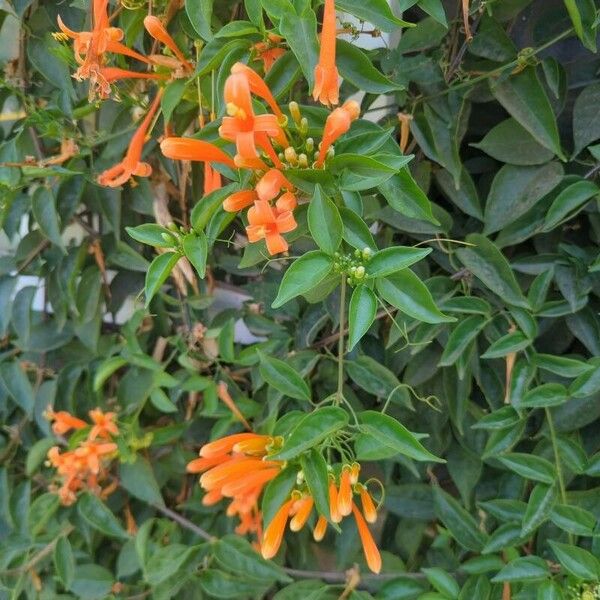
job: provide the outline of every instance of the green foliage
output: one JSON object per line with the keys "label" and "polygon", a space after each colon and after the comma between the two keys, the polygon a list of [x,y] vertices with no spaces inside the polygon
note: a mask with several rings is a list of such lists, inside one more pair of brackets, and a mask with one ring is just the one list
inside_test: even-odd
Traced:
{"label": "green foliage", "polygon": [[[596,54],[599,3],[592,0],[492,0],[468,3],[473,40],[466,42],[462,15],[454,1],[418,0],[336,1],[346,35],[336,41],[342,100],[359,91],[362,116],[336,143],[326,170],[291,168],[286,172],[301,197],[288,254],[269,261],[265,244],[241,241],[246,222],[221,208],[226,197],[249,186],[249,172],[215,164],[227,185],[204,195],[204,170],[166,159],[157,145],[165,121],[178,136],[196,128],[199,111],[217,118],[195,136],[213,143],[226,110],[222,92],[232,64],[240,60],[261,71],[255,44],[267,41],[284,50],[265,79],[281,105],[294,99],[306,117],[308,134],[319,140],[327,114],[311,97],[323,10],[317,0],[276,0],[152,2],[152,14],[172,17],[169,30],[195,67],[169,83],[123,80],[110,100],[88,101],[88,83],[71,78],[77,66],[69,42],[51,36],[58,14],[72,30],[89,30],[88,3],[14,2],[0,3],[0,33],[6,42],[0,90],[0,225],[4,235],[0,280],[0,599],[184,598],[336,598],[390,600],[589,600],[600,597],[599,491],[600,463],[600,187],[600,61]],[[277,442],[269,458],[287,462],[262,495],[263,524],[267,526],[300,480],[305,482],[320,515],[330,516],[329,483],[348,453],[362,463],[361,477],[378,505],[378,523],[371,528],[383,555],[382,576],[367,573],[352,518],[339,524],[316,549],[308,527],[287,539],[277,560],[264,561],[244,536],[236,535],[223,503],[204,507],[201,489],[185,469],[202,444],[243,429],[242,419]],[[49,406],[85,419],[96,406],[119,413],[118,459],[109,475],[110,495],[82,491],[73,506],[60,505],[47,455],[52,447],[74,446],[89,429],[56,435],[44,415]],[[144,150],[154,175],[111,189],[98,186],[96,176],[122,158],[157,85],[164,86],[160,115]],[[142,27],[149,3],[110,2],[128,47],[149,54],[152,46]],[[411,116],[408,145],[399,149],[398,111]],[[120,56],[112,66],[143,71],[136,60]],[[357,562],[362,580],[346,584],[345,570]],[[372,51],[359,41],[379,41],[383,31],[392,35]],[[240,414],[222,401],[222,382]],[[62,141],[72,140],[77,148],[62,157]],[[234,146],[218,142],[230,155]]]}

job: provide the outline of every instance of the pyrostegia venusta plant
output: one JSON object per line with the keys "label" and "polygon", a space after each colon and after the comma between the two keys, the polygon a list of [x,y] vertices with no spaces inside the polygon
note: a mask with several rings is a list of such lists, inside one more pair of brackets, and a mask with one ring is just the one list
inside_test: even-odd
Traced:
{"label": "pyrostegia venusta plant", "polygon": [[[75,77],[90,80],[90,94],[105,99],[112,93],[111,84],[131,83],[148,101],[123,159],[96,178],[100,186],[137,186],[136,178],[149,178],[177,192],[181,211],[177,225],[164,204],[153,204],[158,223],[128,229],[133,239],[156,246],[159,253],[147,271],[145,291],[148,304],[171,273],[181,294],[187,293],[183,276],[191,283],[188,259],[202,278],[210,272],[210,252],[229,242],[220,236],[230,227],[244,229],[247,241],[237,238],[250,265],[277,255],[289,262],[273,304],[274,310],[302,295],[312,301],[332,297],[338,303],[336,364],[334,388],[316,396],[294,367],[260,352],[253,357],[261,378],[277,393],[305,403],[301,410],[260,423],[234,401],[224,381],[219,381],[217,395],[245,432],[225,432],[200,447],[200,457],[188,463],[187,471],[200,474],[203,506],[215,507],[226,501],[226,516],[238,518],[236,533],[249,537],[266,560],[278,555],[288,526],[293,533],[311,527],[314,541],[322,541],[329,530],[340,530],[348,518],[354,523],[368,569],[379,574],[383,564],[371,526],[376,525],[378,510],[384,499],[384,485],[375,477],[359,480],[365,440],[381,434],[384,441],[370,450],[373,456],[401,453],[414,460],[436,461],[415,436],[386,413],[394,391],[381,411],[357,411],[344,388],[346,355],[370,329],[381,306],[400,332],[393,315],[434,325],[454,320],[438,310],[429,289],[409,267],[424,258],[431,249],[390,245],[380,251],[363,217],[361,193],[371,189],[373,196],[396,207],[398,188],[416,185],[405,165],[413,158],[402,153],[391,132],[362,119],[359,101],[349,96],[340,102],[340,76],[336,62],[337,17],[333,0],[325,0],[316,64],[304,69],[311,96],[327,108],[281,100],[283,93],[268,83],[280,63],[288,58],[294,43],[281,32],[265,31],[263,40],[252,44],[250,55],[229,62],[218,83],[210,70],[210,48],[197,44],[194,52],[176,42],[167,29],[171,13],[146,15],[143,25],[163,54],[142,54],[122,46],[123,31],[109,25],[108,2],[94,2],[91,18],[92,31],[76,34],[60,23],[61,30],[72,39],[79,67]],[[53,449],[49,458],[66,481],[60,491],[64,501],[74,502],[76,492],[85,486],[99,493],[85,475],[90,468]],[[203,164],[202,196],[187,213],[187,182],[197,162]],[[191,120],[174,119],[173,90],[195,106]],[[143,61],[145,71],[133,71],[108,64],[112,53]],[[145,160],[142,153],[156,129],[162,157]],[[436,222],[425,199],[416,203],[413,217]],[[114,444],[105,442],[97,456],[114,456]],[[95,477],[104,467],[104,459],[97,457],[91,472]],[[63,427],[84,427],[84,423],[66,416]],[[96,445],[98,423],[84,445]],[[402,148],[407,146],[407,130],[401,130]],[[156,406],[165,405],[154,389]]]}

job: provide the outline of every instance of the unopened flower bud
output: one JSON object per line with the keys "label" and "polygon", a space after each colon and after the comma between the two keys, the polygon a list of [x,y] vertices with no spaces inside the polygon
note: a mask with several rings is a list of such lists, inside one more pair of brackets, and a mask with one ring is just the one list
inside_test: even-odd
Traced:
{"label": "unopened flower bud", "polygon": [[362,254],[363,260],[367,261],[370,260],[373,254],[373,252],[370,247],[365,247],[362,252]]}
{"label": "unopened flower bud", "polygon": [[293,101],[289,103],[289,110],[292,117],[292,118],[297,126],[300,126],[301,119],[302,119],[301,115],[300,108],[297,102]]}
{"label": "unopened flower bud", "polygon": [[314,150],[315,145],[314,144],[314,139],[311,137],[310,137],[306,139],[305,146],[306,150],[308,153],[312,153]]}
{"label": "unopened flower bud", "polygon": [[357,267],[354,275],[356,279],[363,279],[365,275],[365,270],[364,266],[360,265],[362,266]]}
{"label": "unopened flower bud", "polygon": [[306,117],[302,117],[301,121],[300,122],[299,129],[301,134],[305,136],[308,131],[308,121]]}
{"label": "unopened flower bud", "polygon": [[308,158],[306,154],[302,153],[298,156],[298,163],[301,168],[307,168],[308,166]]}
{"label": "unopened flower bud", "polygon": [[298,159],[297,153],[296,152],[294,148],[290,146],[286,148],[284,152],[285,160],[288,162],[293,165],[297,163]]}

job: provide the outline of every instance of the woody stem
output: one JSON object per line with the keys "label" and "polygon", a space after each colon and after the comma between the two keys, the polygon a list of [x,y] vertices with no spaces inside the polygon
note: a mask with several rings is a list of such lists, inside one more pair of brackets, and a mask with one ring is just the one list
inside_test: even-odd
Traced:
{"label": "woody stem", "polygon": [[340,297],[339,322],[339,328],[340,334],[338,340],[338,373],[337,396],[337,403],[339,403],[343,395],[343,385],[344,379],[343,375],[344,351],[344,336],[346,324],[345,306],[346,302],[346,277],[344,273],[341,278]]}

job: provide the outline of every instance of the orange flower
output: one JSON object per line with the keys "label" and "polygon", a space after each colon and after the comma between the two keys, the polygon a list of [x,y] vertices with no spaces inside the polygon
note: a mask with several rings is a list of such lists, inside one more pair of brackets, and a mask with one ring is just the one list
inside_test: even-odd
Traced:
{"label": "orange flower", "polygon": [[108,97],[110,93],[110,86],[102,74],[101,69],[105,61],[104,55],[108,52],[123,54],[147,63],[151,62],[148,58],[130,49],[119,41],[124,37],[121,29],[109,26],[108,7],[109,0],[93,0],[92,9],[92,32],[76,32],[70,29],[63,23],[62,19],[58,16],[58,25],[63,34],[74,40],[74,54],[79,66],[74,76],[77,80],[90,79],[90,100],[96,93],[102,98]]}
{"label": "orange flower", "polygon": [[306,523],[312,511],[314,501],[311,495],[306,495],[296,502],[294,506],[294,515],[290,522],[290,529],[295,532],[300,531]]}
{"label": "orange flower", "polygon": [[185,70],[190,71],[193,69],[192,65],[188,62],[177,45],[160,20],[154,16],[149,15],[144,18],[144,26],[150,35],[155,39],[169,48],[180,62]]}
{"label": "orange flower", "polygon": [[270,201],[278,196],[282,189],[289,191],[293,191],[293,186],[283,174],[282,172],[276,169],[271,169],[264,174],[256,185],[255,188],[258,198],[263,201]]}
{"label": "orange flower", "polygon": [[271,91],[266,83],[256,72],[243,63],[239,62],[233,65],[230,72],[233,74],[243,73],[247,79],[252,93],[261,98],[267,103],[274,114],[283,122],[285,121],[285,117],[278,105]]}
{"label": "orange flower", "polygon": [[254,201],[259,198],[254,190],[240,190],[242,191],[235,192],[226,198],[223,204],[223,209],[228,212],[237,212],[252,205]]}
{"label": "orange flower", "polygon": [[132,137],[128,150],[123,160],[119,163],[103,172],[98,178],[98,183],[103,186],[114,187],[118,187],[124,184],[133,176],[148,177],[152,172],[152,167],[147,163],[141,161],[141,158],[146,136],[151,123],[160,105],[161,93],[159,90],[146,116]]}
{"label": "orange flower", "polygon": [[117,451],[117,444],[110,442],[104,443],[100,443],[93,441],[86,441],[74,450],[75,457],[79,459],[92,474],[99,474],[101,463],[102,458]]}
{"label": "orange flower", "polygon": [[261,200],[257,200],[248,212],[248,217],[249,225],[246,229],[249,241],[254,242],[265,238],[268,252],[272,255],[287,251],[288,245],[286,241],[281,234],[294,230],[298,226],[291,211],[279,211],[271,207],[267,201]]}
{"label": "orange flower", "polygon": [[270,559],[276,555],[280,547],[287,522],[294,500],[289,500],[282,505],[265,530],[261,546],[261,553],[264,559]]}
{"label": "orange flower", "polygon": [[327,521],[324,516],[319,516],[317,523],[313,532],[313,538],[316,542],[320,542],[324,537],[326,532],[327,526]]}
{"label": "orange flower", "polygon": [[86,422],[72,415],[66,411],[62,411],[54,412],[52,408],[49,406],[44,415],[49,421],[52,421],[52,431],[57,435],[63,435],[72,429],[81,429],[87,426]]}
{"label": "orange flower", "polygon": [[104,80],[109,84],[111,84],[124,79],[135,79],[158,80],[163,80],[167,78],[166,76],[161,74],[140,72],[127,70],[114,67],[100,67],[99,72]]}
{"label": "orange flower", "polygon": [[160,145],[163,155],[169,158],[179,160],[189,160],[194,161],[223,163],[230,167],[235,168],[235,165],[232,159],[218,147],[208,142],[201,140],[192,138],[170,137],[162,141]]}
{"label": "orange flower", "polygon": [[350,467],[346,465],[343,466],[340,481],[340,485],[338,493],[337,503],[338,511],[342,517],[347,516],[352,512],[352,490],[350,480]]}
{"label": "orange flower", "polygon": [[360,464],[356,462],[355,462],[351,465],[350,478],[350,482],[352,485],[356,485],[358,483],[358,479],[360,471]]}
{"label": "orange flower", "polygon": [[363,513],[367,522],[371,523],[375,523],[377,519],[377,512],[373,501],[366,487],[361,485],[360,488],[360,494]]}
{"label": "orange flower", "polygon": [[111,435],[118,435],[119,431],[115,421],[116,413],[112,412],[104,413],[98,408],[88,413],[94,424],[90,432],[89,437],[90,440],[94,440],[97,438],[109,439]]}
{"label": "orange flower", "polygon": [[381,561],[381,556],[370,531],[364,518],[354,503],[352,503],[352,511],[355,518],[365,557],[368,567],[375,573],[380,573],[382,564]]}
{"label": "orange flower", "polygon": [[264,485],[273,479],[279,474],[280,470],[279,466],[267,468],[263,467],[256,471],[249,473],[246,471],[239,473],[236,477],[231,479],[221,487],[221,493],[226,497],[234,498],[238,496],[258,496]]}
{"label": "orange flower", "polygon": [[353,101],[346,101],[342,107],[337,108],[331,112],[326,121],[318,159],[315,164],[317,168],[321,167],[326,159],[328,150],[331,146],[338,138],[349,130],[352,122],[357,119],[360,113],[360,108],[357,102]]}
{"label": "orange flower", "polygon": [[210,163],[206,162],[204,166],[204,178],[203,187],[204,195],[208,195],[208,194],[222,188],[222,183],[221,174],[212,167]]}
{"label": "orange flower", "polygon": [[207,458],[203,457],[200,457],[189,462],[187,465],[186,469],[188,473],[200,473],[204,471],[217,465],[227,461],[230,457],[225,454],[223,455],[219,455]]}
{"label": "orange flower", "polygon": [[342,516],[339,512],[338,505],[338,494],[337,489],[334,482],[330,480],[329,487],[330,518],[333,523],[338,523],[342,521]]}
{"label": "orange flower", "polygon": [[258,60],[262,60],[265,73],[268,73],[277,59],[286,53],[285,49],[277,46],[284,40],[281,37],[275,34],[268,34],[268,42],[259,42],[253,45],[253,49],[256,51]]}
{"label": "orange flower", "polygon": [[334,0],[325,0],[325,4],[321,37],[321,43],[319,61],[315,68],[314,76],[315,78],[315,83],[312,94],[315,101],[318,100],[325,105],[336,105],[339,101],[339,76],[336,64],[336,17]]}
{"label": "orange flower", "polygon": [[217,456],[222,456],[228,454],[233,449],[236,444],[251,440],[262,440],[269,441],[270,437],[249,432],[247,433],[240,433],[227,436],[206,444],[200,449],[200,456],[207,458]]}
{"label": "orange flower", "polygon": [[280,211],[293,211],[297,205],[297,201],[296,197],[293,193],[288,191],[283,194],[279,198],[276,203],[276,208]]}

